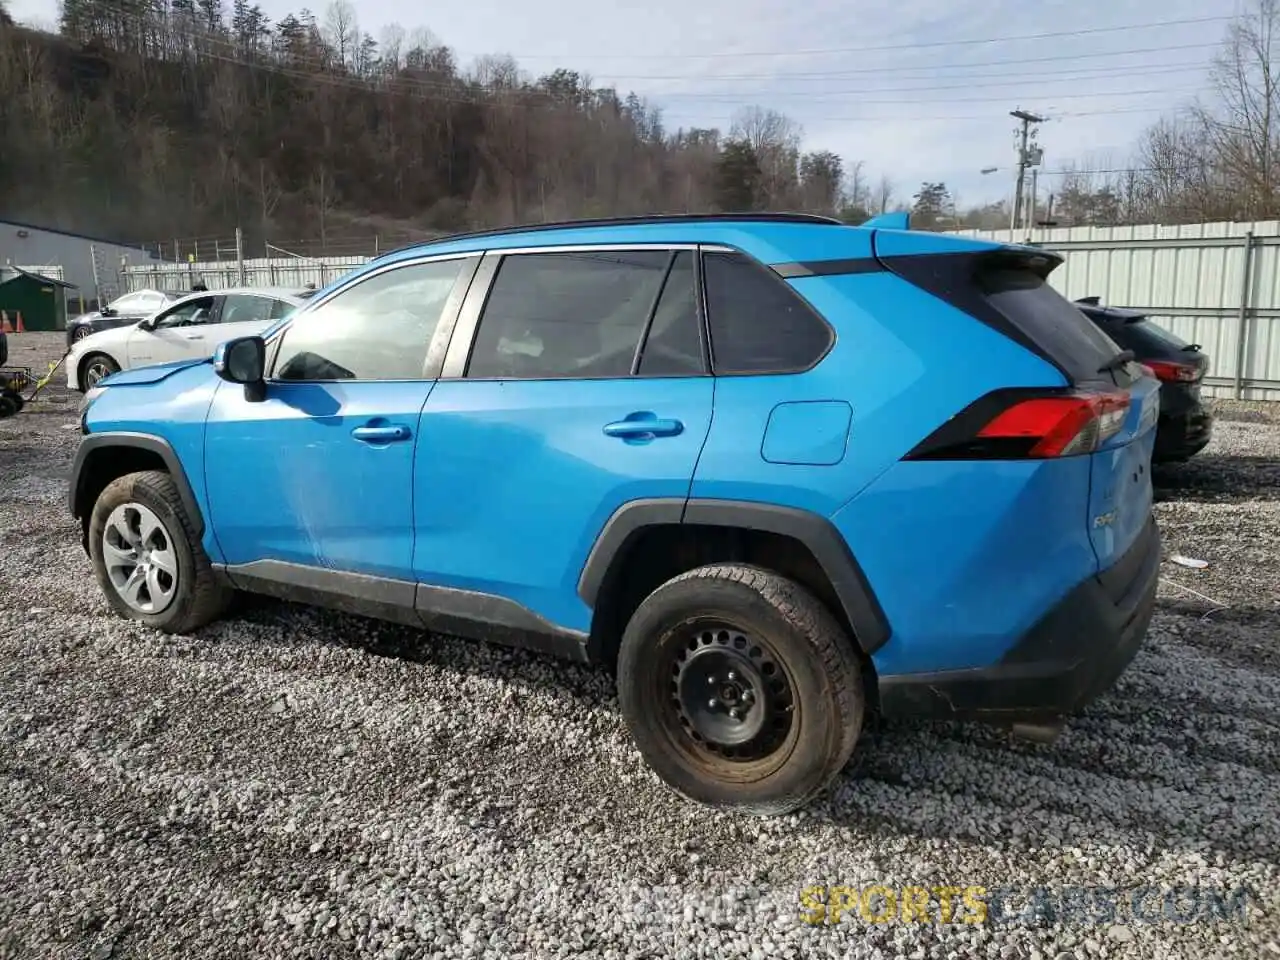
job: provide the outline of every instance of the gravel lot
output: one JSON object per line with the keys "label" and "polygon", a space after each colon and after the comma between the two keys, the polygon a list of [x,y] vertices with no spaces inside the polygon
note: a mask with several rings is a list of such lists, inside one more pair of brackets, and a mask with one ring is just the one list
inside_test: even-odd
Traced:
{"label": "gravel lot", "polygon": [[[108,615],[64,504],[67,471],[78,435],[59,372],[48,400],[0,426],[0,957],[444,956],[1067,958],[1280,956],[1280,409],[1224,403],[1214,445],[1193,463],[1157,474],[1167,551],[1208,560],[1202,571],[1165,561],[1160,605],[1148,645],[1117,688],[1049,747],[1015,744],[988,728],[892,726],[868,733],[832,796],[802,814],[770,821],[717,815],[674,799],[645,768],[624,731],[608,679],[602,672],[326,612],[252,600],[234,618],[187,638],[166,638]],[[982,923],[869,923],[855,912],[836,925],[802,922],[802,886],[1011,888],[1002,918]],[[1027,909],[1038,887],[1057,897],[1082,886],[1155,889],[1141,915],[1082,922],[1079,914]],[[1225,891],[1246,883],[1254,892],[1244,917],[1175,919],[1163,914],[1163,890],[1183,886]],[[59,334],[13,336],[12,362],[42,365],[60,354]]]}

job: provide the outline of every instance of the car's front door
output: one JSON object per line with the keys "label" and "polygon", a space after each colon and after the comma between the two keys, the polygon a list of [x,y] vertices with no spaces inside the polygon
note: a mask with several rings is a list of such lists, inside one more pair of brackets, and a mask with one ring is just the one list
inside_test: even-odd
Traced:
{"label": "car's front door", "polygon": [[708,370],[695,284],[694,249],[645,248],[489,255],[466,299],[441,379],[425,405],[416,462],[414,571],[421,583],[500,596],[520,604],[563,628],[586,630],[591,612],[576,595],[577,579],[594,540],[615,510],[635,498],[686,498],[712,415],[713,382]]}
{"label": "car's front door", "polygon": [[130,367],[166,362],[212,354],[213,347],[209,345],[210,331],[217,322],[222,298],[216,294],[185,299],[160,313],[151,321],[135,326],[129,335],[127,350]]}
{"label": "car's front door", "polygon": [[477,258],[457,257],[395,265],[358,277],[295,317],[272,342],[265,399],[250,402],[241,386],[220,383],[207,417],[205,473],[210,514],[217,541],[227,563],[270,578],[320,578],[332,588],[335,579],[354,574],[397,579],[411,578],[414,450],[419,440],[419,418],[438,371],[442,349],[430,350],[441,320],[454,315]]}

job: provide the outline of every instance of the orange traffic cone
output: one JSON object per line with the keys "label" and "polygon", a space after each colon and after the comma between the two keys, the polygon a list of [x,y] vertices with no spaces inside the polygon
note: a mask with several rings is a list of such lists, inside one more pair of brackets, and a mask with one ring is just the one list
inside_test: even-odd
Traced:
{"label": "orange traffic cone", "polygon": [[0,332],[9,333],[14,333],[13,329],[11,325],[6,311],[0,311]]}
{"label": "orange traffic cone", "polygon": [[26,333],[22,318],[22,314],[19,310],[16,314],[17,320],[15,333]]}

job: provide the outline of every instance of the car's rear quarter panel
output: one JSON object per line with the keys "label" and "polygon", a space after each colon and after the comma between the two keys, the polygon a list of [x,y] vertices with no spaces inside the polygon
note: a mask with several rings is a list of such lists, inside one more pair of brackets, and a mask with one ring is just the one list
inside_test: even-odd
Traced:
{"label": "car's rear quarter panel", "polygon": [[[789,283],[838,330],[834,348],[816,368],[798,375],[718,377],[712,426],[690,491],[694,497],[757,501],[808,509],[829,517],[939,425],[986,392],[1011,384],[1059,386],[1065,381],[1053,367],[975,320],[887,272],[798,278]],[[771,412],[779,402],[841,400],[850,403],[853,412],[845,457],[835,465],[808,466],[765,462],[760,449]]]}

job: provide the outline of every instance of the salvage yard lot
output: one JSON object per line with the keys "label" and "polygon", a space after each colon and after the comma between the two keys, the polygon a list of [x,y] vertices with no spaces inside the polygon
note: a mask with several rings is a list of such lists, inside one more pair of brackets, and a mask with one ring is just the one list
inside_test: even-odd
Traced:
{"label": "salvage yard lot", "polygon": [[[65,479],[79,434],[60,371],[45,403],[0,425],[0,957],[375,956],[828,957],[1280,957],[1280,408],[1222,403],[1214,443],[1190,464],[1156,472],[1165,553],[1159,606],[1146,647],[1118,685],[1049,747],[1015,744],[988,727],[895,725],[868,731],[832,794],[798,815],[770,820],[722,816],[674,799],[645,767],[626,734],[605,672],[323,611],[257,600],[194,637],[168,638],[108,615],[65,505]],[[804,886],[1010,888],[1004,920],[973,923],[869,923],[854,912],[838,924],[804,924]],[[1036,888],[1150,890],[1143,918],[1130,920],[1125,899],[1112,919],[1023,914]],[[1229,895],[1244,885],[1254,892],[1245,915],[1212,920],[1188,902],[1166,914],[1164,890],[1196,887]],[[43,367],[60,354],[59,334],[13,336],[11,362]],[[1175,564],[1176,553],[1209,561],[1202,571]]]}

